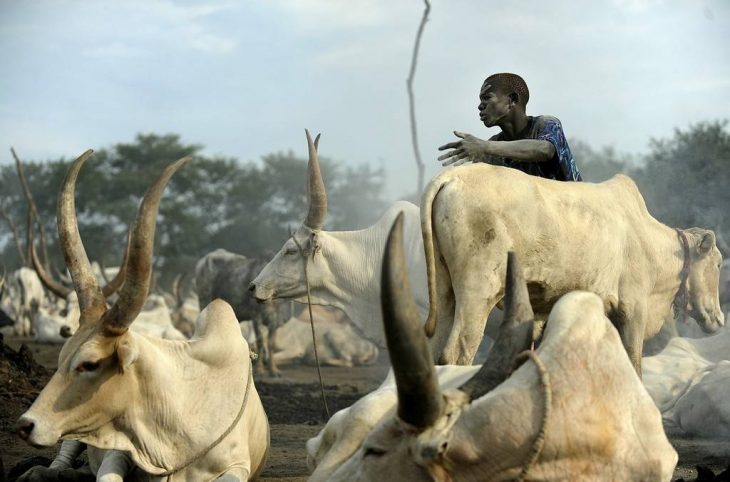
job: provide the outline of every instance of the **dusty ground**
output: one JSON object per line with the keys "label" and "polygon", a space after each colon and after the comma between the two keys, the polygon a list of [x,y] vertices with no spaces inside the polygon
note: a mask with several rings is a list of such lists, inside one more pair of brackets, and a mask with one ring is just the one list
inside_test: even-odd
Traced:
{"label": "dusty ground", "polygon": [[[264,482],[305,481],[307,477],[305,442],[322,428],[325,421],[315,367],[283,367],[283,378],[271,381],[257,380],[256,385],[270,421],[272,446],[266,468],[260,480]],[[59,346],[28,343],[29,351],[18,355],[0,345],[0,456],[6,472],[22,460],[37,455],[52,457],[56,449],[32,449],[12,433],[12,425],[19,415],[29,407],[38,392],[55,369]],[[350,369],[334,368],[322,368],[330,413],[350,405],[381,382],[388,368],[387,359],[375,366]],[[717,473],[725,468],[730,458],[730,442],[697,441],[673,437],[672,441],[680,456],[680,463],[675,473],[674,481],[681,477],[692,481],[696,476],[695,464],[707,465]],[[6,344],[15,351],[19,348],[23,340],[7,339]]]}

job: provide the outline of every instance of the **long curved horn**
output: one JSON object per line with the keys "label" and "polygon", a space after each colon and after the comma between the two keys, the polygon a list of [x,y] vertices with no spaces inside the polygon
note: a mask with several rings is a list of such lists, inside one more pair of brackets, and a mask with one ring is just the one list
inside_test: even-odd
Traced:
{"label": "long curved horn", "polygon": [[396,381],[398,397],[398,415],[401,420],[420,429],[428,428],[441,415],[443,403],[427,340],[420,326],[418,311],[410,287],[403,246],[403,212],[397,216],[394,224],[390,231],[385,250],[382,271],[382,286],[381,301],[387,345]]}
{"label": "long curved horn", "polygon": [[177,170],[190,161],[191,157],[187,156],[167,166],[161,174],[147,191],[140,205],[136,219],[133,227],[128,258],[126,264],[126,280],[119,293],[119,297],[115,304],[102,318],[102,324],[105,333],[110,336],[117,336],[126,332],[129,326],[141,311],[147,298],[151,281],[152,267],[152,258],[157,215],[161,197],[165,187],[171,177]]}
{"label": "long curved horn", "polygon": [[58,199],[57,220],[59,239],[64,258],[71,275],[75,291],[77,292],[81,316],[79,321],[80,325],[99,319],[106,309],[105,299],[102,293],[92,270],[79,233],[75,207],[75,185],[80,169],[88,158],[93,154],[93,150],[87,150],[73,162],[66,175]]}
{"label": "long curved horn", "polygon": [[2,266],[2,275],[0,275],[0,300],[2,300],[4,293],[5,289],[6,277],[7,274],[6,269],[4,263]]}
{"label": "long curved horn", "polygon": [[[130,247],[132,231],[131,225],[127,235],[127,241],[124,254],[121,263],[117,272],[113,279],[106,284],[102,289],[102,293],[106,299],[116,292],[124,283],[126,275],[126,264],[128,259]],[[102,274],[104,277],[104,268],[102,265]]]}
{"label": "long curved horn", "polygon": [[532,340],[534,314],[531,307],[526,283],[515,253],[509,251],[507,263],[505,305],[504,320],[494,345],[481,369],[469,380],[461,386],[460,390],[467,394],[471,400],[479,398],[493,389],[507,379],[518,354],[529,348]]}
{"label": "long curved horn", "polygon": [[173,284],[173,292],[175,300],[176,306],[175,304],[175,309],[179,309],[183,306],[184,302],[181,291],[183,282],[186,277],[187,273],[178,273],[174,279]]}
{"label": "long curved horn", "polygon": [[23,192],[34,220],[38,225],[39,229],[42,253],[45,267],[48,272],[49,259],[45,233],[45,229],[41,221],[35,201],[24,173],[24,168],[22,162],[12,146],[10,149],[16,164],[16,168]]}
{"label": "long curved horn", "polygon": [[309,156],[308,167],[308,193],[309,211],[303,224],[313,230],[321,230],[324,225],[327,211],[327,197],[323,179],[318,158],[318,146],[320,135],[317,136],[313,143],[309,130],[305,129],[308,145]]}
{"label": "long curved horn", "polygon": [[57,296],[57,297],[65,299],[72,291],[72,289],[67,287],[54,279],[52,275],[47,272],[38,258],[35,248],[35,242],[33,236],[33,225],[32,218],[29,217],[27,229],[28,233],[28,238],[27,240],[31,258],[32,264],[41,281],[46,288]]}

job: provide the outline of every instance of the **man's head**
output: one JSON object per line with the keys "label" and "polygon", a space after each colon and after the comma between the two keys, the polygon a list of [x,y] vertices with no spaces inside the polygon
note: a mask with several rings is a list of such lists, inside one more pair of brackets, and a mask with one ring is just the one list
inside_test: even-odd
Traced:
{"label": "man's head", "polygon": [[525,82],[520,76],[510,73],[499,73],[488,76],[480,90],[480,102],[478,107],[480,118],[488,128],[497,125],[504,119],[510,115],[518,114],[525,115],[526,105],[529,100],[529,91]]}

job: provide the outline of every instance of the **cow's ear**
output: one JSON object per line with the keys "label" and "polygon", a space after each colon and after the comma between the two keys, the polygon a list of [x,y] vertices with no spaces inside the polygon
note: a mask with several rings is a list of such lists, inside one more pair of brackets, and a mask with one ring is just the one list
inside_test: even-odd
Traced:
{"label": "cow's ear", "polygon": [[716,243],[715,236],[712,231],[706,231],[702,236],[701,240],[698,246],[698,251],[700,255],[704,255],[710,252]]}
{"label": "cow's ear", "polygon": [[137,345],[131,337],[125,334],[121,336],[119,340],[117,341],[115,349],[119,365],[118,368],[120,373],[123,374],[131,365],[135,363],[138,357],[139,353]]}

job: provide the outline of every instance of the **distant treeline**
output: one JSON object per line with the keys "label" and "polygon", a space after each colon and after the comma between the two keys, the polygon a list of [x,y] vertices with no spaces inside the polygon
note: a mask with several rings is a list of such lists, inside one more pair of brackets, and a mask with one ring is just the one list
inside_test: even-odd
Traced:
{"label": "distant treeline", "polygon": [[[81,170],[77,183],[76,202],[80,232],[90,259],[100,261],[106,266],[118,266],[122,256],[128,224],[134,217],[139,201],[151,182],[169,162],[190,154],[195,159],[173,177],[162,199],[156,233],[155,266],[164,276],[166,285],[176,273],[193,271],[195,261],[212,249],[223,248],[249,256],[273,255],[287,238],[289,227],[296,229],[306,216],[306,159],[295,156],[292,152],[266,155],[260,163],[243,163],[231,158],[207,157],[200,154],[203,146],[183,144],[177,135],[139,134],[134,143],[122,143],[96,151]],[[320,156],[330,204],[326,225],[327,229],[350,229],[369,225],[381,215],[388,204],[383,197],[384,171],[365,164],[352,168]],[[55,219],[57,192],[72,158],[48,162],[23,162],[25,174],[47,233],[51,264],[60,268],[64,266],[57,242]],[[21,266],[25,248],[26,221],[28,209],[14,164],[5,164],[0,169],[0,205],[22,236],[20,250],[16,249],[8,224],[0,217],[0,240],[5,239],[0,262],[8,271]],[[36,245],[40,253],[38,229],[34,229]]]}
{"label": "distant treeline", "polygon": [[[167,284],[176,273],[191,272],[196,260],[213,249],[222,248],[249,256],[273,255],[288,235],[288,229],[300,225],[306,213],[306,159],[282,152],[266,155],[260,163],[244,163],[232,158],[208,157],[201,155],[202,146],[184,144],[177,135],[139,134],[133,143],[122,143],[97,151],[83,168],[78,180],[76,199],[80,230],[89,256],[107,266],[116,266],[121,259],[127,227],[146,188],[166,164],[185,155],[193,155],[195,160],[174,176],[163,198],[157,227],[155,263]],[[724,120],[702,123],[675,132],[671,138],[651,141],[650,153],[639,158],[608,147],[597,151],[581,141],[570,140],[574,155],[586,181],[602,181],[619,172],[627,174],[637,182],[651,213],[666,224],[677,227],[697,226],[721,230],[726,240],[730,234],[730,134]],[[390,201],[384,198],[385,172],[365,164],[349,167],[325,158],[320,158],[329,198],[327,229],[352,229],[369,225],[381,215]],[[71,158],[48,162],[24,162],[25,172],[47,234],[51,264],[62,268],[55,226],[56,195]],[[5,164],[0,169],[0,207],[9,220],[15,224],[22,238],[19,251],[10,235],[9,223],[0,218],[1,265],[10,270],[20,267],[24,255],[27,209],[14,164]]]}
{"label": "distant treeline", "polygon": [[634,179],[645,199],[648,209],[656,218],[673,227],[685,228],[695,226],[718,230],[726,240],[730,237],[730,134],[727,121],[701,122],[684,130],[676,129],[672,138],[651,140],[649,153],[639,158],[619,153],[610,147],[596,152],[584,143],[572,142],[571,147],[585,180],[598,182],[607,179],[616,173],[623,172]]}

